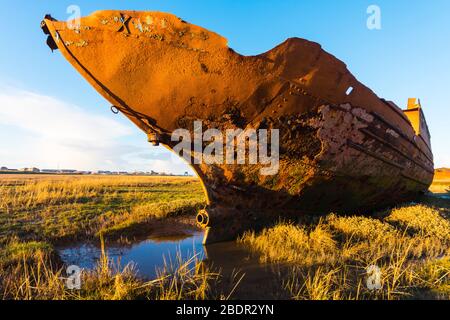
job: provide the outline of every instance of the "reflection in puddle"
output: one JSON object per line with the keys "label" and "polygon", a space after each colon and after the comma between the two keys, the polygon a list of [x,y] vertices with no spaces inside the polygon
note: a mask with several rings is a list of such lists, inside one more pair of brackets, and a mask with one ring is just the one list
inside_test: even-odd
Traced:
{"label": "reflection in puddle", "polygon": [[[183,259],[188,259],[197,253],[200,261],[204,256],[204,250],[202,245],[203,233],[197,233],[192,236],[182,239],[174,237],[151,239],[127,246],[121,245],[110,245],[106,244],[106,251],[109,258],[123,267],[130,263],[134,265],[138,275],[149,279],[156,278],[156,270],[164,266],[164,260],[175,262],[178,254]],[[100,247],[93,244],[78,244],[80,245],[69,246],[58,248],[58,252],[65,264],[70,265],[76,265],[85,269],[93,269],[101,256],[101,251]]]}
{"label": "reflection in puddle", "polygon": [[[234,299],[248,299],[257,297],[259,299],[285,299],[289,298],[280,280],[280,276],[284,267],[280,265],[270,265],[260,264],[258,257],[254,256],[247,250],[233,242],[218,243],[204,247],[202,243],[203,233],[197,233],[187,238],[162,238],[152,239],[126,246],[106,244],[106,249],[108,256],[115,264],[119,263],[122,268],[129,264],[133,264],[139,276],[148,279],[153,279],[157,277],[157,270],[163,268],[165,259],[168,263],[172,262],[176,265],[178,254],[185,261],[197,255],[198,260],[202,260],[209,265],[212,271],[221,273],[221,279],[216,289],[226,295],[232,291]],[[93,269],[101,255],[101,248],[92,244],[81,244],[57,249],[65,265],[76,265],[85,269]],[[238,286],[234,287],[238,281]]]}
{"label": "reflection in puddle", "polygon": [[281,278],[281,274],[286,274],[285,266],[280,264],[261,264],[258,256],[252,255],[248,250],[234,242],[226,242],[209,245],[204,249],[205,253],[206,261],[211,267],[219,270],[222,276],[221,287],[221,292],[228,292],[236,284],[236,280],[243,276],[239,284],[233,292],[233,299],[263,299],[267,300],[276,299],[287,299],[290,297],[283,285]]}

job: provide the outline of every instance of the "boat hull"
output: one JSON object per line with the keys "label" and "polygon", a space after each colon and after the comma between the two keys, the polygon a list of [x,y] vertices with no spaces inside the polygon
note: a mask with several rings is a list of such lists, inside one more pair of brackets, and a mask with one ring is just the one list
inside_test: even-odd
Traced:
{"label": "boat hull", "polygon": [[[261,55],[251,57],[239,55],[228,47],[225,39],[210,31],[190,24],[172,15],[154,12],[101,11],[81,20],[81,25],[74,30],[48,16],[43,22],[43,29],[49,36],[49,46],[60,49],[67,59],[99,93],[147,134],[151,142],[164,145],[172,150],[176,145],[170,135],[177,129],[187,129],[193,135],[194,122],[201,120],[204,130],[214,128],[223,131],[231,129],[280,130],[279,168],[276,175],[261,175],[262,164],[191,164],[203,183],[209,205],[198,214],[198,222],[206,229],[205,244],[234,238],[246,230],[265,226],[281,217],[296,217],[307,214],[365,212],[411,200],[427,190],[433,179],[433,158],[428,130],[420,105],[411,104],[407,112],[380,98],[356,79],[342,62],[325,51],[316,43],[294,38]],[[199,157],[193,150],[191,160]]]}

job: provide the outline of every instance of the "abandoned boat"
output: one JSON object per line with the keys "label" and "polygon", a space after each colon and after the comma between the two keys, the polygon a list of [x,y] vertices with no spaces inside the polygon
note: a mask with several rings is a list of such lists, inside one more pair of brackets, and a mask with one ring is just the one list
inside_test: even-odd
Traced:
{"label": "abandoned boat", "polygon": [[193,134],[193,122],[200,120],[204,129],[279,129],[279,167],[276,175],[261,175],[262,164],[191,164],[203,184],[208,201],[207,207],[198,214],[197,220],[205,229],[205,244],[234,238],[247,229],[260,227],[281,217],[296,217],[306,214],[340,213],[370,210],[396,204],[413,199],[428,189],[433,179],[433,156],[430,144],[430,136],[420,102],[410,98],[405,111],[392,102],[380,98],[351,74],[344,63],[322,49],[319,44],[298,38],[291,38],[266,53],[255,56],[242,56],[228,47],[226,39],[215,33],[189,23],[173,15],[159,12],[100,11],[82,19],[75,25],[46,16],[41,25],[51,50],[58,49],[73,66],[112,106],[113,111],[122,113],[147,134],[149,141],[173,149],[178,142],[171,141],[171,133],[183,127]]}

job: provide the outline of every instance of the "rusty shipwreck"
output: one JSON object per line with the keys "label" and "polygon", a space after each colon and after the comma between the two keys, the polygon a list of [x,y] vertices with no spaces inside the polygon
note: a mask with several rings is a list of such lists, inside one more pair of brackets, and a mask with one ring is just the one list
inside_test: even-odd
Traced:
{"label": "rusty shipwreck", "polygon": [[202,182],[208,199],[208,206],[198,214],[197,220],[205,229],[205,244],[233,238],[245,230],[261,226],[282,216],[295,216],[333,212],[361,211],[392,205],[412,199],[427,190],[433,179],[433,156],[430,145],[430,136],[419,100],[409,99],[406,111],[391,102],[380,98],[351,74],[344,63],[322,49],[319,44],[293,37],[268,52],[255,56],[242,56],[228,47],[226,39],[215,33],[188,23],[173,15],[159,12],[100,11],[82,19],[76,28],[47,15],[40,26],[48,36],[47,43],[53,50],[58,49],[73,66],[103,97],[147,134],[149,141],[172,149],[171,133],[178,128],[191,129],[193,121],[201,119],[205,128],[276,128],[280,130],[280,165],[278,174],[266,177],[259,174],[260,165],[192,165]]}

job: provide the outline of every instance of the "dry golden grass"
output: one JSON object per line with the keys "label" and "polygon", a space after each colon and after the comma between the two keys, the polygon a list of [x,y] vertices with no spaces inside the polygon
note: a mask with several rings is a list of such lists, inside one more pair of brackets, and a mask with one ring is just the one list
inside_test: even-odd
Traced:
{"label": "dry golden grass", "polygon": [[313,230],[307,230],[307,228],[289,223],[281,223],[274,227],[263,230],[259,235],[254,232],[247,232],[239,241],[247,245],[253,250],[261,254],[259,259],[263,262],[286,262],[301,263],[304,265],[310,265],[323,262],[329,259],[336,248],[336,242],[327,228],[323,223],[319,223]]}
{"label": "dry golden grass", "polygon": [[61,242],[94,239],[103,234],[113,237],[136,235],[143,231],[145,236],[150,236],[147,226],[159,220],[185,215],[192,215],[205,204],[205,197],[200,183],[197,179],[185,177],[91,176],[0,175],[0,293],[4,299],[195,299],[217,298],[210,290],[209,283],[218,279],[218,274],[212,272],[195,256],[185,261],[179,259],[173,264],[167,264],[160,271],[158,278],[148,283],[137,277],[132,265],[121,269],[104,255],[94,270],[82,272],[83,287],[81,291],[72,291],[65,288],[63,266],[53,249],[53,245]]}
{"label": "dry golden grass", "polygon": [[1,299],[16,300],[117,300],[148,299],[152,300],[219,299],[226,298],[225,294],[218,294],[212,290],[212,284],[220,280],[220,275],[210,270],[195,254],[187,260],[182,260],[178,254],[176,261],[172,263],[167,263],[159,270],[157,278],[151,281],[145,281],[137,277],[133,265],[128,265],[123,268],[119,268],[118,263],[108,258],[103,247],[102,256],[93,270],[83,270],[81,274],[81,290],[71,290],[66,287],[64,268],[53,265],[51,256],[48,251],[29,244],[15,243],[11,245],[21,247],[9,260],[8,266],[3,265],[0,269],[0,295]]}
{"label": "dry golden grass", "polygon": [[440,169],[435,169],[435,174],[433,182],[430,188],[430,191],[436,193],[443,193],[450,192],[450,169],[444,168]]}
{"label": "dry golden grass", "polygon": [[417,234],[423,238],[433,238],[450,244],[450,221],[444,218],[438,210],[422,205],[416,205],[405,208],[406,207],[395,209],[393,210],[386,220],[387,222],[397,226],[401,229],[413,234]]}
{"label": "dry golden grass", "polygon": [[[77,203],[105,196],[112,200],[122,193],[126,193],[125,200],[135,199],[138,200],[146,200],[147,196],[143,192],[151,190],[152,188],[177,187],[181,187],[187,185],[200,185],[198,180],[193,178],[177,177],[155,177],[121,176],[116,177],[104,176],[36,176],[23,179],[19,176],[2,176],[0,180],[0,210],[11,211],[16,211],[22,209],[30,210],[43,205],[47,206],[68,203]],[[192,190],[194,195],[196,190]],[[165,196],[162,200],[166,200]]]}
{"label": "dry golden grass", "polygon": [[[449,258],[450,254],[450,223],[439,210],[421,205],[411,205],[392,210],[388,215],[381,219],[358,216],[350,217],[342,217],[331,214],[318,223],[307,226],[288,223],[281,223],[258,234],[251,232],[246,233],[239,241],[253,251],[259,254],[261,262],[287,263],[290,270],[289,275],[282,280],[294,299],[397,299],[419,297],[450,298]],[[369,290],[366,284],[367,270],[369,266],[377,266],[381,272],[381,290]]]}
{"label": "dry golden grass", "polygon": [[[130,235],[153,222],[180,215],[189,215],[206,202],[199,181],[188,178],[140,177],[9,176],[0,180],[0,293],[4,299],[194,299],[223,298],[227,296],[215,293],[214,286],[221,276],[210,270],[195,255],[186,262],[179,258],[173,263],[166,263],[155,280],[148,282],[138,278],[132,266],[121,270],[104,255],[95,270],[82,272],[83,289],[79,291],[68,291],[61,279],[64,275],[63,267],[54,253],[51,244],[64,240],[94,238],[101,234],[108,236]],[[259,233],[248,232],[239,241],[259,256],[262,263],[282,264],[290,270],[279,279],[294,299],[398,299],[419,298],[450,299],[450,233],[449,210],[445,199],[430,200],[425,203],[400,207],[373,217],[329,215],[314,223],[303,225],[282,222]],[[376,265],[381,271],[381,289],[371,290],[365,285],[368,279],[367,268]]]}
{"label": "dry golden grass", "polygon": [[116,235],[134,228],[138,228],[154,219],[159,219],[182,214],[194,214],[205,205],[205,197],[200,183],[197,179],[186,177],[92,176],[29,176],[21,175],[13,176],[5,175],[0,177],[0,244],[9,238],[16,236],[24,240],[44,240],[52,243],[97,237],[100,231],[109,230]]}

